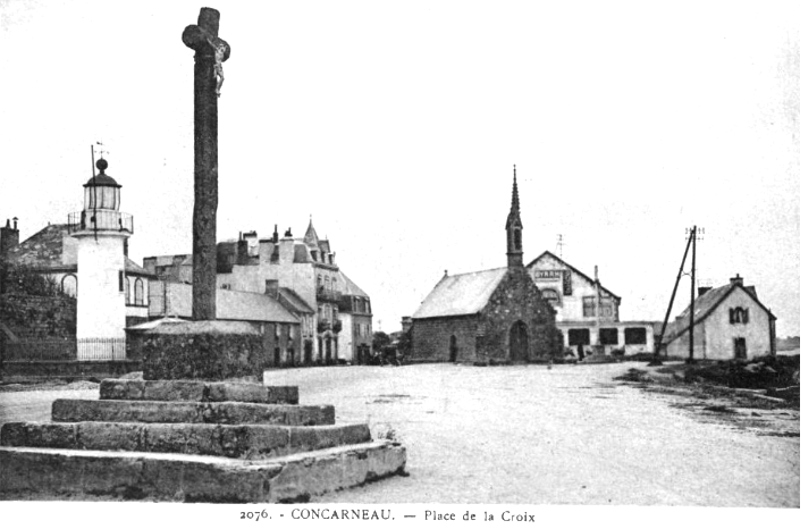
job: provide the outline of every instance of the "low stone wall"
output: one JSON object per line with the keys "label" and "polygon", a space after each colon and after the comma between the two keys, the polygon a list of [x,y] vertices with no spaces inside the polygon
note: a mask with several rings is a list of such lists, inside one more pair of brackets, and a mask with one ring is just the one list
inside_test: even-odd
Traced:
{"label": "low stone wall", "polygon": [[68,361],[5,361],[0,366],[0,379],[4,382],[11,382],[36,379],[57,379],[72,380],[101,379],[118,377],[128,373],[142,370],[142,363],[134,361],[94,361],[90,362]]}
{"label": "low stone wall", "polygon": [[245,322],[223,321],[187,321],[161,325],[153,329],[127,333],[129,357],[142,359],[144,378],[149,380],[168,379],[199,379],[218,380],[251,376],[260,377],[269,361],[263,338],[258,325]]}

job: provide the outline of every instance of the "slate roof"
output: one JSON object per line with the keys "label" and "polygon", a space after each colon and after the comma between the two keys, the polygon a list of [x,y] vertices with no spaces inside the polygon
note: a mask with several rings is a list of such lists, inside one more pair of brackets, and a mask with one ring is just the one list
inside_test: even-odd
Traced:
{"label": "slate roof", "polygon": [[130,274],[145,276],[153,278],[157,277],[156,275],[151,273],[136,263],[132,260],[126,256],[125,261],[125,271]]}
{"label": "slate roof", "polygon": [[[64,238],[70,237],[67,224],[50,224],[18,245],[10,249],[8,255],[8,260],[13,263],[30,267],[39,270],[48,270],[68,272],[77,272],[77,263],[74,255],[64,258]],[[125,257],[125,270],[131,274],[150,277],[156,277],[127,257]]]}
{"label": "slate roof", "polygon": [[[574,273],[582,277],[587,281],[591,283],[596,281],[582,272],[559,257],[549,251],[545,251],[526,266],[527,269],[531,269],[536,262],[547,256],[550,257],[560,263],[567,268],[569,268]],[[601,284],[601,290],[607,295],[614,298],[620,303],[621,297],[613,293]]]}
{"label": "slate roof", "polygon": [[313,247],[317,247],[319,239],[315,229],[312,223],[311,218],[308,227],[303,240],[306,244]]}
{"label": "slate roof", "polygon": [[[695,300],[694,324],[698,325],[705,319],[733,292],[738,288],[742,290],[758,304],[761,308],[767,312],[770,318],[775,320],[776,318],[757,298],[755,294],[755,289],[751,287],[746,287],[738,283],[729,283],[729,284],[709,290]],[[690,305],[673,321],[669,323],[665,332],[664,344],[671,342],[686,332],[689,328]]]}
{"label": "slate roof", "polygon": [[38,268],[51,269],[55,268],[76,267],[76,263],[62,263],[63,238],[68,232],[68,224],[51,224],[41,230],[18,245],[10,249],[8,253],[8,260],[13,263]]}
{"label": "slate roof", "polygon": [[311,261],[309,251],[307,245],[303,243],[296,242],[294,246],[294,256],[293,263],[307,263]]}
{"label": "slate roof", "polygon": [[315,311],[292,289],[284,287],[279,287],[279,300],[285,308],[286,307],[289,311],[313,314]]}
{"label": "slate roof", "polygon": [[340,270],[339,273],[342,283],[341,293],[345,295],[357,296],[369,298],[369,295],[359,287],[349,278]]}
{"label": "slate roof", "polygon": [[411,318],[418,319],[475,314],[483,309],[507,272],[507,268],[500,268],[462,274],[444,276],[424,300]]}
{"label": "slate roof", "polygon": [[[262,322],[299,323],[298,319],[294,316],[277,301],[269,295],[219,289],[216,292],[216,315],[219,320],[255,321]],[[192,312],[192,285],[177,283],[166,283],[165,286],[168,290],[169,316],[191,318]]]}

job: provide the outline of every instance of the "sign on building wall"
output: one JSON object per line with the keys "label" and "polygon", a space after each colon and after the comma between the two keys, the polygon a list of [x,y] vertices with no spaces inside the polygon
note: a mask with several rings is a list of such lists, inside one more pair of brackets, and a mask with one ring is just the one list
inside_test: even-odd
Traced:
{"label": "sign on building wall", "polygon": [[564,296],[568,296],[572,295],[572,280],[571,271],[566,269],[560,269],[556,270],[534,270],[534,278],[535,282],[562,282],[562,291]]}

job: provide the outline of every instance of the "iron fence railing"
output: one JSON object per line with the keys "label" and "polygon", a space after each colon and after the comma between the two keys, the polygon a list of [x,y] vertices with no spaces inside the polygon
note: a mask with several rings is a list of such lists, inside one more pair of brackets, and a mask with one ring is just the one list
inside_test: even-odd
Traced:
{"label": "iron fence railing", "polygon": [[126,360],[126,338],[84,338],[82,339],[28,340],[13,342],[6,341],[2,346],[2,360],[7,361],[109,361]]}
{"label": "iron fence railing", "polygon": [[77,359],[81,361],[95,361],[122,360],[126,360],[126,342],[125,338],[84,338],[82,339],[77,339]]}
{"label": "iron fence railing", "polygon": [[332,289],[323,287],[318,287],[317,292],[317,299],[321,301],[338,302],[341,298],[341,293]]}
{"label": "iron fence railing", "polygon": [[127,232],[132,234],[134,230],[133,220],[133,216],[129,214],[113,210],[89,210],[87,211],[76,212],[68,214],[68,230],[70,233],[78,231],[89,230],[98,230]]}

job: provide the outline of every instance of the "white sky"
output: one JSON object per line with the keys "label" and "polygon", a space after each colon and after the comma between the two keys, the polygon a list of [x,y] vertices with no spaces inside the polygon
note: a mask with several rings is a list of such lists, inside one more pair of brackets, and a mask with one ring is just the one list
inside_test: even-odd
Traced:
{"label": "white sky", "polygon": [[[778,317],[778,336],[799,334],[799,11],[794,2],[431,2],[217,2],[210,4],[221,11],[221,35],[232,47],[219,106],[220,131],[218,237],[224,241],[252,228],[267,238],[275,225],[302,236],[312,213],[319,236],[329,236],[342,270],[373,297],[374,329],[398,330],[401,315],[410,315],[442,275],[505,266],[505,220],[509,207],[513,163],[518,165],[526,263],[547,249],[556,252],[557,233],[565,237],[564,259],[589,275],[597,263],[603,284],[622,298],[621,316],[626,319],[662,319],[685,245],[685,228],[697,223],[707,231],[698,248],[699,279],[718,286],[739,272]],[[91,175],[89,145],[101,139],[107,144],[110,175],[123,185],[122,210],[135,215],[130,257],[191,252],[193,53],[180,42],[184,27],[195,22],[202,3],[139,1],[135,3],[0,0],[0,221],[18,215],[22,239],[82,208],[82,185]],[[689,280],[684,278],[673,316],[689,302]]]}

